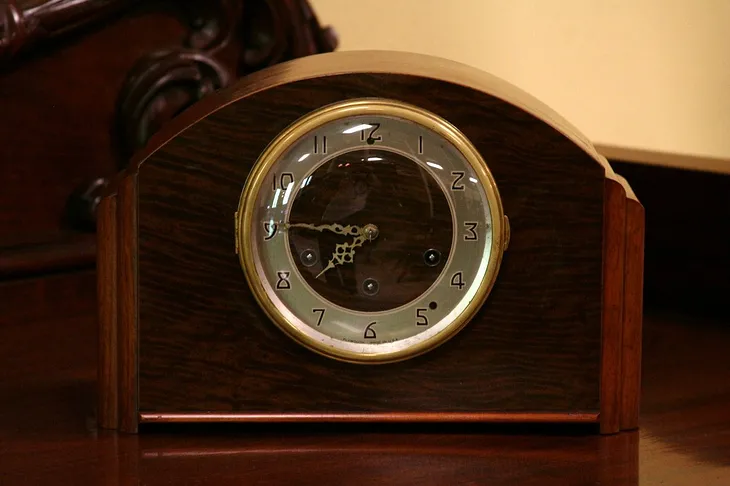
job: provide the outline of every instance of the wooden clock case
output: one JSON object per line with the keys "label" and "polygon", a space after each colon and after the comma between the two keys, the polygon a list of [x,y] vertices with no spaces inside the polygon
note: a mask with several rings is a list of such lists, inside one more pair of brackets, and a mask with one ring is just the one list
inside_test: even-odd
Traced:
{"label": "wooden clock case", "polygon": [[[579,132],[547,107],[511,85],[465,65],[426,56],[392,52],[338,52],[307,57],[262,70],[198,102],[163,128],[109,187],[98,212],[99,384],[99,425],[134,433],[140,424],[156,422],[349,422],[574,422],[598,424],[601,434],[635,428],[638,422],[641,350],[644,211],[629,186]],[[486,160],[498,186],[511,227],[511,239],[494,288],[479,314],[454,338],[427,354],[398,363],[379,365],[348,364],[323,357],[300,346],[269,322],[249,290],[235,251],[234,216],[246,175],[269,142],[295,120],[324,105],[361,97],[383,97],[417,105],[450,121],[469,138]]]}

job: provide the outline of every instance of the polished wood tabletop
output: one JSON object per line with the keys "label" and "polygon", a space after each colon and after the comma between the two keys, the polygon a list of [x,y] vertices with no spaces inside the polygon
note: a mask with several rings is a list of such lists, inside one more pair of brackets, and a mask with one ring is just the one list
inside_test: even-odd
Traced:
{"label": "polished wood tabletop", "polygon": [[330,484],[437,485],[475,484],[504,485],[730,485],[730,324],[723,319],[701,318],[649,310],[645,318],[641,429],[609,436],[597,436],[594,430],[559,427],[413,426],[395,429],[391,426],[325,427],[185,427],[148,429],[136,436],[98,430],[95,424],[96,326],[94,315],[87,310],[47,319],[0,319],[0,484],[79,485],[111,484],[178,485]]}

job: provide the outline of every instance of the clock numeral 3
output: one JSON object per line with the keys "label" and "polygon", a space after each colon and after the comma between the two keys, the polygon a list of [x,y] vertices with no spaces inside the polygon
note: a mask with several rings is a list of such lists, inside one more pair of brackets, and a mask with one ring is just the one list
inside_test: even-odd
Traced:
{"label": "clock numeral 3", "polygon": [[277,271],[278,279],[276,286],[276,290],[287,290],[291,288],[291,285],[289,280],[290,276],[290,272],[286,271]]}
{"label": "clock numeral 3", "polygon": [[427,316],[423,314],[429,309],[423,308],[417,308],[416,311],[416,325],[419,326],[428,326],[429,322]]}
{"label": "clock numeral 3", "polygon": [[463,276],[462,272],[458,272],[453,275],[451,279],[450,284],[452,287],[457,287],[461,291],[466,284],[463,281]]}
{"label": "clock numeral 3", "polygon": [[478,241],[478,235],[476,231],[478,224],[477,222],[465,222],[464,225],[468,234],[463,235],[465,241]]}
{"label": "clock numeral 3", "polygon": [[454,178],[453,183],[452,181],[451,189],[455,191],[465,191],[465,186],[460,182],[465,176],[465,172],[459,171],[452,171],[451,174]]}
{"label": "clock numeral 3", "polygon": [[367,339],[373,339],[377,338],[375,330],[373,327],[376,323],[376,321],[372,321],[365,329],[364,334],[364,338]]}
{"label": "clock numeral 3", "polygon": [[323,318],[325,314],[325,309],[318,308],[316,309],[312,309],[312,311],[314,314],[318,314],[317,326],[320,326]]}

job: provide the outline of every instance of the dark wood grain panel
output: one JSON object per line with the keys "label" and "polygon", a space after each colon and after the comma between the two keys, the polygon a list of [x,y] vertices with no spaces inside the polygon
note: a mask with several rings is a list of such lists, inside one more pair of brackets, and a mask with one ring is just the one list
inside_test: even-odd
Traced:
{"label": "dark wood grain panel", "polygon": [[601,350],[601,411],[600,420],[602,433],[615,433],[620,429],[621,397],[621,364],[624,295],[624,270],[626,239],[626,215],[627,195],[620,181],[608,177],[605,181],[604,225],[603,315]]}
{"label": "dark wood grain panel", "polygon": [[117,297],[118,290],[117,281],[117,245],[119,236],[117,230],[117,202],[115,194],[103,199],[99,206],[98,231],[97,288],[97,298],[99,330],[98,357],[98,423],[101,428],[118,428],[118,386],[119,382],[118,365],[118,320]]}
{"label": "dark wood grain panel", "polygon": [[645,213],[644,208],[633,192],[628,192],[627,196],[626,217],[626,235],[624,267],[624,291],[621,379],[621,413],[620,426],[622,430],[632,429],[638,427],[640,404],[643,317],[643,282],[645,226]]}
{"label": "dark wood grain panel", "polygon": [[0,327],[0,477],[3,485],[50,484],[58,486],[136,484],[150,485],[191,484],[218,486],[228,484],[264,485],[281,484],[312,485],[333,484],[356,485],[364,484],[415,485],[487,484],[491,486],[641,485],[722,486],[730,483],[730,358],[730,330],[723,319],[705,319],[651,308],[645,316],[645,332],[641,429],[607,436],[583,434],[571,427],[536,427],[418,424],[408,426],[337,424],[329,427],[318,424],[191,426],[166,424],[139,435],[120,434],[93,427],[96,362],[95,311],[91,308],[85,315],[32,321],[16,320]]}
{"label": "dark wood grain panel", "polygon": [[118,356],[118,409],[119,429],[125,432],[137,432],[137,427],[139,402],[138,395],[138,359],[139,315],[138,302],[139,298],[138,277],[138,209],[137,205],[138,185],[136,174],[132,173],[121,179],[116,199],[117,215],[116,227],[118,232],[117,255],[117,270],[116,283],[118,292],[116,306],[118,314],[117,324],[118,330],[117,352]]}
{"label": "dark wood grain panel", "polygon": [[[488,411],[556,412],[568,410],[598,412],[599,398],[604,168],[555,129],[521,110],[486,94],[441,81],[402,75],[357,74],[305,80],[259,92],[219,109],[155,151],[139,168],[140,348],[140,404],[142,412],[309,412]],[[373,368],[334,362],[299,347],[268,322],[253,301],[234,251],[233,218],[245,177],[268,141],[295,119],[324,104],[360,96],[383,96],[417,104],[450,120],[469,137],[488,162],[502,194],[505,210],[512,224],[512,240],[490,300],[470,326],[444,346],[417,359]]]}

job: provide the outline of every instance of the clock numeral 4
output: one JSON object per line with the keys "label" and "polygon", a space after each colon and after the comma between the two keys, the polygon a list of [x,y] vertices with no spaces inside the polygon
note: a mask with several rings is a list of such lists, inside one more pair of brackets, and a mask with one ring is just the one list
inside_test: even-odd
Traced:
{"label": "clock numeral 4", "polygon": [[276,286],[276,290],[286,290],[291,289],[291,285],[289,280],[290,276],[290,271],[277,271],[278,280]]}
{"label": "clock numeral 4", "polygon": [[378,322],[374,321],[373,321],[365,328],[364,335],[363,334],[364,339],[373,339],[377,338],[375,329],[372,327]]}
{"label": "clock numeral 4", "polygon": [[450,286],[458,288],[460,290],[462,290],[465,285],[466,285],[463,280],[463,276],[462,272],[456,272],[452,277],[450,282]]}

